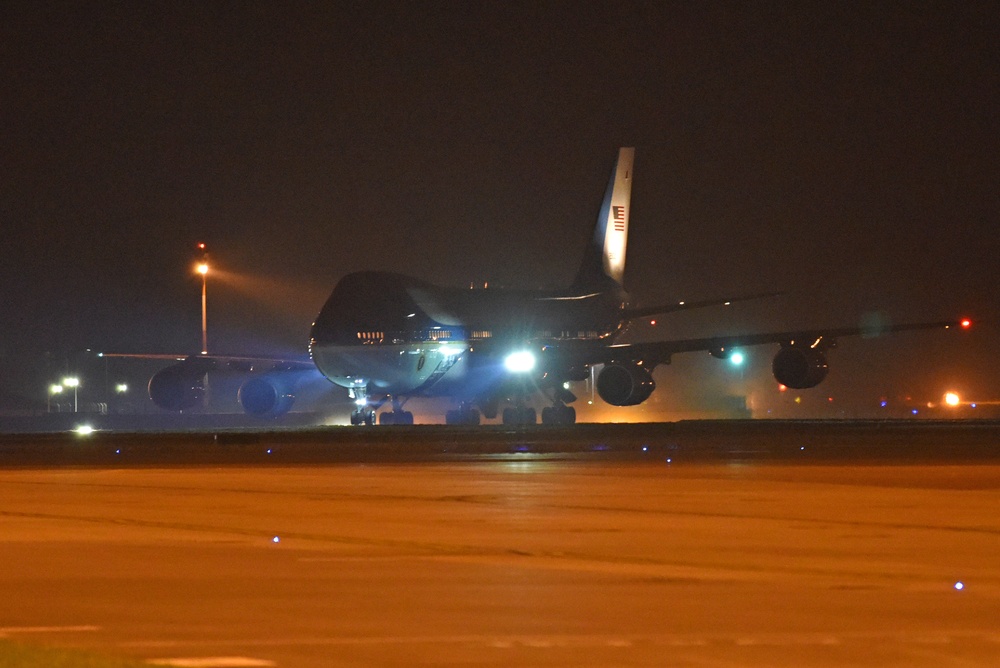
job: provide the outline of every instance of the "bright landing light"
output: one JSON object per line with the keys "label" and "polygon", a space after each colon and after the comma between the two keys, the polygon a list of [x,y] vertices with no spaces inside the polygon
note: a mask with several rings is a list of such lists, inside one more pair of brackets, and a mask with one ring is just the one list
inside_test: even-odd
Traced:
{"label": "bright landing light", "polygon": [[513,373],[522,373],[529,372],[534,369],[536,361],[534,355],[528,351],[518,351],[510,354],[505,358],[504,363],[506,369]]}
{"label": "bright landing light", "polygon": [[738,366],[742,365],[745,360],[744,355],[740,352],[735,352],[729,357],[730,361],[733,365]]}

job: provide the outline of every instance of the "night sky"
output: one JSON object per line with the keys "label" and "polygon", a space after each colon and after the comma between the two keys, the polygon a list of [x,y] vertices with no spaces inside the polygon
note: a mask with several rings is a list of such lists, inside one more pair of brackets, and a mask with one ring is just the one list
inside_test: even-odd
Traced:
{"label": "night sky", "polygon": [[666,338],[823,325],[851,325],[878,313],[896,322],[968,315],[983,322],[969,335],[920,334],[842,346],[832,357],[831,389],[887,393],[903,387],[932,393],[948,382],[970,395],[1000,400],[1000,356],[997,351],[1000,183],[1000,36],[997,3],[726,3],[296,2],[47,3],[14,0],[0,4],[0,128],[0,386],[42,399],[52,366],[72,367],[85,349],[127,352],[194,352],[200,345],[200,279],[192,273],[196,242],[208,243],[216,273],[209,281],[210,348],[214,351],[304,355],[309,325],[339,276],[360,269],[391,269],[451,286],[485,281],[511,287],[555,287],[569,283],[583,252],[618,146],[637,147],[626,286],[645,303],[782,289],[785,297],[719,311],[675,315],[634,335]]}

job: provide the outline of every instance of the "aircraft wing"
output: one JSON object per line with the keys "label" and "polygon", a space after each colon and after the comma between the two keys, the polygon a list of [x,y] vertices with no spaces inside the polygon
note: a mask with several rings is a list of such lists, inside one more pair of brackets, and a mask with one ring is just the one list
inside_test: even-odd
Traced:
{"label": "aircraft wing", "polygon": [[780,296],[782,292],[768,292],[726,297],[694,301],[683,301],[651,306],[637,307],[625,309],[622,314],[623,318],[627,320],[646,316],[667,314],[682,311],[717,306],[728,306],[734,303]]}
{"label": "aircraft wing", "polygon": [[309,359],[291,359],[275,357],[213,354],[203,354],[117,353],[109,353],[101,352],[96,355],[103,358],[159,359],[203,365],[206,371],[215,370],[225,370],[243,372],[249,372],[267,369],[278,371],[301,371],[316,370],[314,365]]}
{"label": "aircraft wing", "polygon": [[906,331],[940,329],[968,329],[971,325],[970,320],[955,320],[891,325],[824,328],[780,332],[741,334],[668,341],[613,344],[609,346],[595,346],[590,342],[581,342],[571,345],[546,347],[542,356],[555,366],[573,367],[620,362],[638,362],[649,368],[662,364],[669,364],[673,355],[679,353],[705,351],[722,358],[728,357],[736,348],[774,343],[778,343],[785,347],[792,346],[817,349],[821,351],[834,347],[838,338],[850,336],[873,338],[887,334]]}

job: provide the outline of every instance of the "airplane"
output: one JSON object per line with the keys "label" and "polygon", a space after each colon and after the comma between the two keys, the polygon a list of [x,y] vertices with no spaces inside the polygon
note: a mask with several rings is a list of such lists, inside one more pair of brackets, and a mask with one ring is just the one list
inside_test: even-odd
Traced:
{"label": "airplane", "polygon": [[[744,347],[772,343],[780,344],[771,366],[776,381],[792,389],[816,387],[828,375],[828,353],[842,337],[926,329],[969,328],[969,320],[912,323],[887,326],[876,332],[860,326],[637,343],[617,342],[629,321],[648,316],[768,297],[777,292],[637,308],[623,286],[629,224],[634,148],[620,148],[589,243],[574,280],[563,290],[470,289],[438,286],[406,275],[383,271],[360,271],[342,277],[312,324],[308,349],[312,365],[331,383],[346,389],[355,403],[351,424],[413,424],[413,414],[403,407],[413,397],[448,397],[458,405],[445,414],[445,423],[472,425],[500,416],[504,425],[536,424],[539,416],[527,400],[540,392],[547,404],[540,413],[543,424],[573,424],[577,419],[569,384],[596,375],[596,394],[613,406],[635,406],[647,400],[655,389],[653,370],[679,353],[704,351],[725,360]],[[311,366],[305,362],[193,355],[154,374],[149,385],[150,398],[161,407],[176,410],[193,407],[204,394],[202,379],[208,372],[225,368],[247,370],[270,364],[268,371],[249,380],[238,391],[245,412],[266,417],[288,412],[295,398],[296,376]],[[377,410],[388,403],[391,408],[376,417]]]}

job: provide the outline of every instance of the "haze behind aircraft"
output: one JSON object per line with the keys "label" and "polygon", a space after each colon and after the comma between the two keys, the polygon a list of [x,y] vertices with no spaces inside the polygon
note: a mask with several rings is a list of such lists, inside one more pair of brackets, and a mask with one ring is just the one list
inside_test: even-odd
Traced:
{"label": "haze behind aircraft", "polygon": [[[348,390],[356,405],[351,416],[351,424],[375,424],[377,410],[387,402],[392,408],[377,417],[381,424],[413,424],[413,415],[403,407],[411,397],[450,397],[458,406],[445,414],[447,424],[479,424],[481,417],[494,420],[500,413],[504,424],[535,424],[538,416],[528,399],[541,394],[547,405],[540,412],[543,424],[572,424],[577,419],[568,383],[585,380],[596,367],[596,391],[605,402],[618,407],[642,404],[656,389],[651,371],[681,352],[706,351],[719,358],[728,358],[740,347],[772,343],[781,345],[771,365],[775,379],[789,388],[804,389],[818,385],[828,373],[827,353],[839,337],[910,330],[969,326],[969,321],[943,321],[895,325],[876,332],[857,327],[728,336],[644,343],[615,343],[630,319],[769,296],[761,295],[635,308],[623,284],[629,225],[634,148],[620,148],[593,232],[575,279],[564,291],[445,288],[394,272],[368,271],[349,274],[340,280],[312,325],[308,352],[316,368],[331,382]],[[205,373],[261,362],[247,357],[192,356],[155,374],[149,384],[150,397],[158,405],[175,411],[193,407],[203,399]],[[272,362],[270,370],[247,381],[239,391],[239,400],[248,414],[277,416],[291,409],[300,362]]]}

